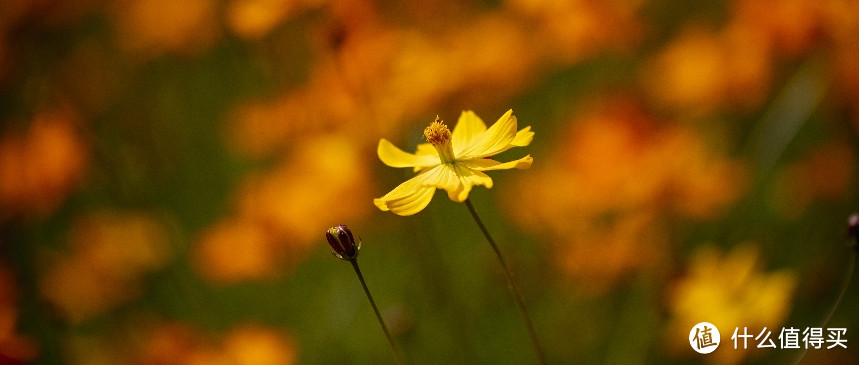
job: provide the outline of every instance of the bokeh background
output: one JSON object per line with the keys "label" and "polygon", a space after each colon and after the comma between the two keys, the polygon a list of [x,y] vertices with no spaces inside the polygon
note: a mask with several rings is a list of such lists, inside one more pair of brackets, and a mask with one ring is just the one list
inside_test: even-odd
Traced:
{"label": "bokeh background", "polygon": [[[501,160],[533,155],[532,169],[493,172],[494,189],[476,188],[470,197],[514,269],[550,363],[633,364],[657,363],[788,364],[798,350],[733,350],[730,337],[735,327],[778,332],[783,327],[817,327],[836,297],[852,254],[846,232],[846,216],[858,209],[857,168],[859,137],[859,2],[848,0],[658,1],[654,0],[350,1],[306,0],[1,0],[0,15],[0,364],[383,364],[395,361],[349,264],[332,258],[323,235],[328,226],[345,223],[364,241],[360,260],[366,280],[409,364],[525,364],[535,362],[528,338],[499,266],[466,209],[440,193],[422,213],[406,218],[377,210],[371,202],[413,174],[382,165],[374,150],[382,137],[409,151],[421,141],[421,130],[438,115],[453,125],[461,110],[473,110],[490,124],[509,108],[537,133],[531,146],[511,150]],[[810,350],[805,361],[818,364],[855,363],[859,357],[859,282],[853,284],[827,327],[847,327],[848,349]],[[697,355],[687,343],[690,328],[705,320],[722,330],[722,347],[710,356]]]}

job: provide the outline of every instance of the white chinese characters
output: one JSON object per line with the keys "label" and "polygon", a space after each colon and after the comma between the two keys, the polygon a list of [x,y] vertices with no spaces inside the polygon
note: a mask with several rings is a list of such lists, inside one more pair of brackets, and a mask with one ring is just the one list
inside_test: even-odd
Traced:
{"label": "white chinese characters", "polygon": [[[756,348],[768,348],[791,349],[809,348],[820,349],[826,346],[826,349],[832,349],[838,347],[847,349],[846,328],[828,328],[810,327],[803,330],[794,327],[782,328],[777,337],[778,343],[775,342],[772,336],[772,332],[765,327],[756,335],[749,334],[747,327],[743,327],[742,332],[737,326],[731,338],[734,344],[734,349],[740,348],[745,349],[749,348],[749,338],[753,338],[757,343]],[[828,333],[824,339],[824,331]]]}

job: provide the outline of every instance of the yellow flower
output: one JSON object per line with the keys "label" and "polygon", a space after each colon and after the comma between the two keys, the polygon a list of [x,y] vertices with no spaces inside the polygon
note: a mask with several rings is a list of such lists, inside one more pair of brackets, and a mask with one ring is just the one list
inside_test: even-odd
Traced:
{"label": "yellow flower", "polygon": [[418,145],[415,155],[403,151],[384,138],[380,140],[377,152],[381,161],[390,167],[413,167],[415,172],[420,172],[417,176],[401,184],[383,197],[374,199],[374,204],[380,209],[404,216],[415,214],[427,206],[437,188],[446,190],[450,199],[456,202],[466,201],[473,185],[481,185],[491,188],[494,181],[482,171],[517,168],[524,169],[530,168],[533,158],[529,155],[516,160],[503,163],[490,158],[513,147],[526,146],[531,143],[534,134],[528,126],[517,132],[517,120],[510,109],[493,125],[487,129],[485,124],[473,111],[464,111],[452,133],[438,117],[424,130],[424,135],[428,142]]}

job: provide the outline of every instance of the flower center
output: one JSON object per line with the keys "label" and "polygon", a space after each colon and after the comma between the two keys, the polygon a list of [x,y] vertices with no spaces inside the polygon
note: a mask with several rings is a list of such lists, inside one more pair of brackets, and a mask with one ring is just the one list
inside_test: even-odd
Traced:
{"label": "flower center", "polygon": [[424,130],[424,135],[427,141],[432,144],[436,146],[443,145],[449,142],[451,138],[451,134],[448,128],[441,119],[437,116],[435,120]]}
{"label": "flower center", "polygon": [[438,153],[442,163],[451,163],[455,162],[455,157],[453,153],[451,142],[451,132],[441,119],[437,116],[435,120],[424,130],[424,136],[428,142],[434,146]]}

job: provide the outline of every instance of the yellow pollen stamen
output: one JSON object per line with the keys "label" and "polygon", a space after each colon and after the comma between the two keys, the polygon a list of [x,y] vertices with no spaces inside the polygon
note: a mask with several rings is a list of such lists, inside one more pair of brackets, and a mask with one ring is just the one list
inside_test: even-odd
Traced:
{"label": "yellow pollen stamen", "polygon": [[455,163],[455,158],[451,144],[451,132],[441,119],[437,116],[435,120],[424,130],[424,135],[427,141],[434,146],[439,156],[442,163]]}
{"label": "yellow pollen stamen", "polygon": [[451,132],[441,119],[437,116],[435,120],[424,130],[424,135],[427,141],[435,146],[440,146],[445,144],[449,142],[451,138]]}

